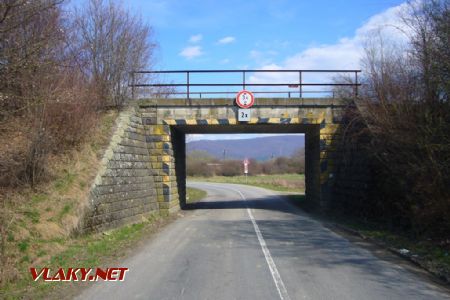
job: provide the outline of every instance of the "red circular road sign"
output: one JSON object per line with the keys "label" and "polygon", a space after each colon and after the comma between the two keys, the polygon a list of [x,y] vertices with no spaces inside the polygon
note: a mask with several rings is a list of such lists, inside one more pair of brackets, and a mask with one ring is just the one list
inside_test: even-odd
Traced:
{"label": "red circular road sign", "polygon": [[243,90],[239,92],[236,97],[236,104],[240,107],[246,109],[251,107],[254,103],[255,98],[254,97],[253,93],[250,93],[252,92],[245,90]]}

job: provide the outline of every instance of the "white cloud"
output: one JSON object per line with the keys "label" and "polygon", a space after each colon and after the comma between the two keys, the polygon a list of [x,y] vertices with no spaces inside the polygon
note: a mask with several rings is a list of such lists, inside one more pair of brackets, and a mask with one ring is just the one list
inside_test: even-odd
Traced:
{"label": "white cloud", "polygon": [[189,40],[189,42],[194,43],[196,43],[202,40],[203,38],[202,34],[197,34],[192,36],[191,36]]}
{"label": "white cloud", "polygon": [[[368,36],[373,35],[374,32],[379,32],[382,36],[400,43],[405,43],[407,39],[408,28],[401,22],[400,14],[408,9],[407,4],[406,3],[390,8],[379,14],[372,16],[366,23],[356,30],[354,36],[340,39],[334,44],[327,44],[310,47],[292,56],[286,58],[281,62],[275,64],[271,62],[262,65],[261,69],[360,69],[360,61],[363,55],[363,49]],[[257,83],[278,81],[282,80],[295,81],[298,75],[294,74],[261,73],[250,76],[249,81]],[[329,81],[330,75],[306,75],[305,81],[311,81],[316,80],[325,81]],[[250,55],[255,59],[259,58],[260,53],[252,52]]]}
{"label": "white cloud", "polygon": [[202,50],[201,46],[190,46],[185,48],[178,54],[188,59],[192,59],[203,55],[204,54]]}
{"label": "white cloud", "polygon": [[251,50],[249,53],[249,57],[253,60],[258,64],[261,65],[265,65],[272,64],[273,58],[278,55],[278,52],[273,50],[262,51],[258,50]]}
{"label": "white cloud", "polygon": [[219,40],[218,43],[221,44],[229,44],[235,42],[236,38],[235,40],[235,37],[231,36],[226,36],[228,37],[225,37]]}

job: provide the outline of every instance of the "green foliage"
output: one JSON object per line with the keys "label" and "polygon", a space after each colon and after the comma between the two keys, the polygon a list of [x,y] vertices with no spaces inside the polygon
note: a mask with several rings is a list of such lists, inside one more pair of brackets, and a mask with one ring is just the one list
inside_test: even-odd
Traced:
{"label": "green foliage", "polygon": [[14,234],[11,232],[8,233],[7,241],[10,242],[14,241]]}
{"label": "green foliage", "polygon": [[193,203],[197,202],[205,197],[206,197],[207,193],[205,191],[198,189],[189,187],[188,186],[187,191],[186,203]]}
{"label": "green foliage", "polygon": [[38,223],[40,219],[40,214],[38,210],[36,209],[30,208],[22,213],[30,219],[32,223]]}
{"label": "green foliage", "polygon": [[55,181],[54,187],[57,191],[62,192],[66,192],[73,183],[76,177],[76,174],[72,173],[69,171],[68,170],[64,170],[64,172],[62,176]]}
{"label": "green foliage", "polygon": [[44,194],[36,194],[31,197],[32,204],[33,202],[34,204],[42,202],[48,199],[48,196]]}
{"label": "green foliage", "polygon": [[19,249],[20,252],[24,252],[28,249],[29,245],[29,241],[28,240],[24,240],[20,242],[17,245]]}
{"label": "green foliage", "polygon": [[63,208],[61,210],[58,215],[58,220],[61,221],[63,217],[69,213],[72,209],[73,208],[73,204],[72,203],[68,203],[66,204],[65,204]]}
{"label": "green foliage", "polygon": [[29,263],[27,262],[30,262],[30,259],[28,255],[25,255],[25,257],[24,255],[20,261],[21,263],[25,262]]}

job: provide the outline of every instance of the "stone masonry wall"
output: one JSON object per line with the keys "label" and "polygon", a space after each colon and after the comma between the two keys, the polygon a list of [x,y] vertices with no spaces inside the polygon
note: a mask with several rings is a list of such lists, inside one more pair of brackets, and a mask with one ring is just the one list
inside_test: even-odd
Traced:
{"label": "stone masonry wall", "polygon": [[[185,195],[185,146],[184,133],[179,131],[179,126],[200,125],[204,128],[239,125],[236,116],[236,108],[229,99],[200,99],[201,103],[186,106],[185,100],[167,99],[140,100],[136,105],[121,113],[117,121],[115,132],[102,160],[100,169],[91,188],[90,199],[81,226],[82,231],[101,231],[127,224],[141,221],[153,214],[167,215],[180,209]],[[336,167],[335,158],[339,153],[336,144],[341,135],[343,103],[333,99],[308,99],[299,104],[298,100],[276,99],[259,99],[253,109],[251,121],[247,125],[273,125],[266,128],[279,129],[286,125],[295,125],[306,134],[307,198],[321,207],[327,206],[332,197]]]}
{"label": "stone masonry wall", "polygon": [[[360,134],[362,128],[366,127],[365,123],[352,121],[351,125],[345,119],[342,126],[345,130],[345,136],[339,135],[340,139],[335,142],[335,176],[332,188],[333,198],[333,205],[329,208],[340,210],[338,209],[352,210],[359,212],[367,207],[367,203],[369,195],[377,194],[374,188],[372,178],[373,175],[368,152],[370,140],[369,136]],[[352,114],[359,111],[359,108],[353,107],[347,107]]]}
{"label": "stone masonry wall", "polygon": [[154,173],[151,163],[151,156],[148,149],[145,134],[145,130],[140,113],[132,107],[120,114],[116,123],[116,129],[102,160],[100,169],[91,188],[89,203],[81,227],[82,231],[101,231],[126,224],[140,221],[154,213],[158,213],[159,209],[155,186]]}
{"label": "stone masonry wall", "polygon": [[157,107],[140,107],[140,111],[145,130],[145,140],[148,148],[150,164],[153,171],[157,201],[159,206],[160,214],[165,215],[172,213],[180,209],[179,197],[177,183],[177,179],[175,169],[175,161],[173,145],[170,126],[158,123],[157,120]]}
{"label": "stone masonry wall", "polygon": [[[307,151],[306,164],[309,170],[307,189],[307,198],[320,206],[326,206],[332,197],[332,189],[334,182],[335,170],[336,142],[341,138],[341,122],[343,109],[347,102],[337,99],[322,99],[304,99],[300,104],[298,100],[278,99],[257,99],[252,110],[252,119],[246,123],[250,125],[271,124],[278,126],[293,124],[304,125],[306,136]],[[166,170],[175,170],[173,144],[170,134],[171,126],[199,125],[228,126],[239,125],[236,115],[236,108],[229,99],[191,99],[191,106],[187,106],[184,99],[172,99],[168,101],[164,99],[154,99],[139,102],[141,111],[145,111],[151,114],[144,123],[151,127],[152,141],[157,143],[158,147],[168,152],[162,154],[168,156],[162,158],[166,165]],[[176,175],[161,173],[166,201],[171,201],[172,197],[177,197]],[[165,205],[172,207],[177,204],[173,202]],[[158,165],[159,170],[162,166]],[[315,184],[320,181],[319,185]]]}

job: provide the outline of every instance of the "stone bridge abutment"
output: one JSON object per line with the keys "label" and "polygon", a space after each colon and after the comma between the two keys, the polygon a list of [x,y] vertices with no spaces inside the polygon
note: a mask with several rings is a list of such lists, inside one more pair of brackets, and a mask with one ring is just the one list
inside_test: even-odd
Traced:
{"label": "stone bridge abutment", "polygon": [[111,142],[103,158],[101,168],[91,188],[90,198],[81,227],[83,231],[100,231],[129,223],[137,222],[154,214],[170,214],[180,209],[185,204],[186,187],[185,134],[201,133],[305,133],[306,202],[312,207],[323,207],[332,200],[331,189],[333,185],[336,149],[335,142],[340,138],[343,112],[350,101],[334,98],[300,99],[272,99],[256,99],[255,104],[251,109],[251,119],[247,122],[238,122],[237,117],[237,108],[231,99],[159,99],[139,100],[120,114]]}

